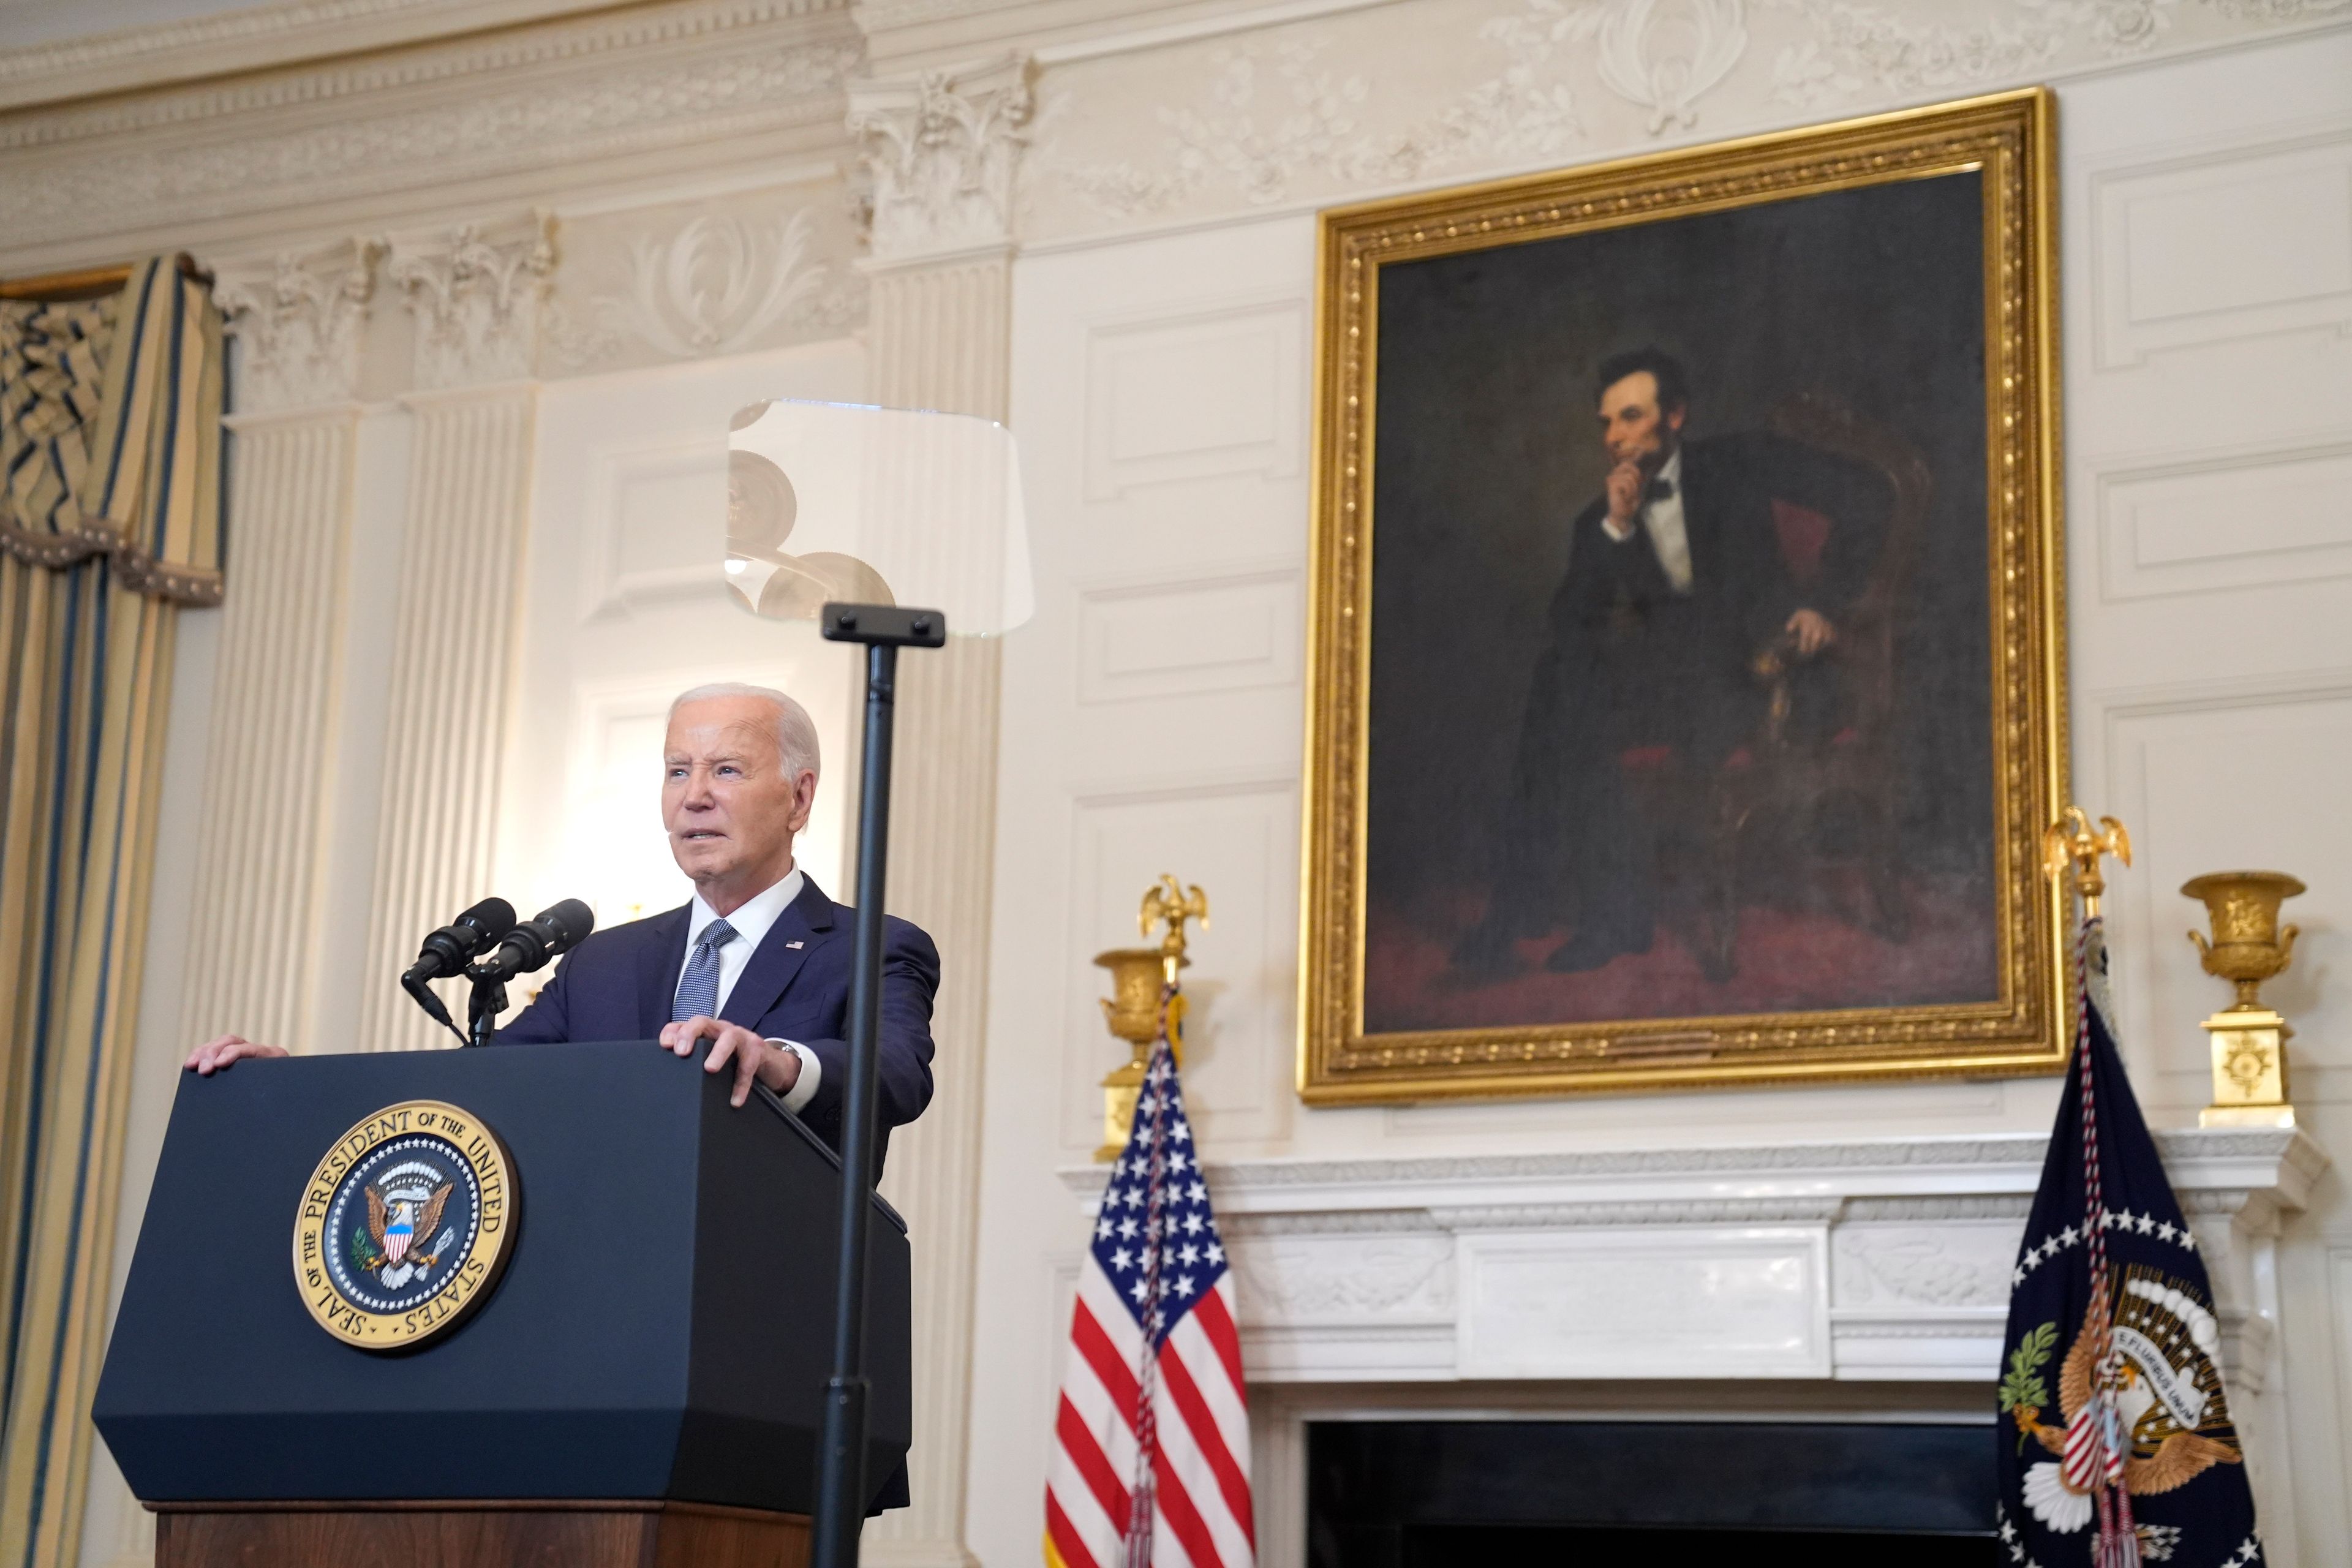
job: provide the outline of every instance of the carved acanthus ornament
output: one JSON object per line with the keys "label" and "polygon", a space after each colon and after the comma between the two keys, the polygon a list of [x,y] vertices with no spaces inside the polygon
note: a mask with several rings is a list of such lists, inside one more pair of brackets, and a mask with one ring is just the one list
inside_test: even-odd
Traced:
{"label": "carved acanthus ornament", "polygon": [[488,228],[466,224],[438,242],[393,244],[388,276],[404,292],[415,320],[415,380],[422,388],[441,388],[527,377],[535,372],[541,317],[556,260],[553,216],[536,212],[525,225]]}
{"label": "carved acanthus ornament", "polygon": [[268,262],[222,265],[215,294],[240,350],[237,413],[268,413],[353,400],[358,393],[363,331],[384,242],[355,237],[304,258],[282,253]]}
{"label": "carved acanthus ornament", "polygon": [[558,361],[575,365],[597,364],[618,357],[631,340],[677,360],[738,353],[761,345],[781,330],[838,331],[850,326],[862,313],[864,279],[850,268],[837,268],[817,255],[817,234],[809,211],[802,208],[764,222],[730,215],[702,213],[666,234],[638,236],[628,254],[627,287],[620,292],[593,294],[574,304],[561,300],[550,311],[546,343]]}
{"label": "carved acanthus ornament", "polygon": [[874,255],[881,261],[901,260],[1006,243],[1011,237],[1016,168],[1034,105],[1031,57],[1014,54],[984,67],[958,71],[931,71],[914,79],[853,84],[847,129],[863,142],[872,189]]}

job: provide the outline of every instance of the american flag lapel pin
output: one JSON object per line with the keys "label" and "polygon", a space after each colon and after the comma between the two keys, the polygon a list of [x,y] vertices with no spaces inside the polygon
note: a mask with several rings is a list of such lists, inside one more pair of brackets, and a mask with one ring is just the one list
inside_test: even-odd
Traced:
{"label": "american flag lapel pin", "polygon": [[787,949],[796,950],[801,949],[805,945],[803,940],[793,940],[784,943]]}

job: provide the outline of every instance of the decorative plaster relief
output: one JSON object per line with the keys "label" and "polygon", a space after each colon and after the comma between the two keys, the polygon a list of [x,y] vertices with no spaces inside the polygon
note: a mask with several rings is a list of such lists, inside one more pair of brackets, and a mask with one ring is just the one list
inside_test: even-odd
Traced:
{"label": "decorative plaster relief", "polygon": [[1301,206],[1447,178],[1465,178],[1648,149],[1671,133],[1735,134],[1788,124],[1792,108],[1824,118],[1896,108],[1933,95],[2018,86],[2153,52],[2209,47],[2352,6],[2349,0],[1421,0],[1417,5],[1377,6],[1130,53],[1107,53],[1055,65],[1041,83],[1036,143],[1023,170],[1023,238],[1032,240],[1277,205]]}
{"label": "decorative plaster relief", "polygon": [[387,275],[404,292],[415,319],[415,380],[420,388],[441,388],[528,377],[535,374],[541,305],[556,264],[553,218],[541,212],[522,226],[461,226],[439,242],[393,243]]}
{"label": "decorative plaster relief", "polygon": [[[605,368],[625,361],[677,360],[736,353],[788,342],[840,336],[865,316],[864,278],[848,263],[847,222],[821,226],[816,207],[806,205],[764,216],[746,215],[742,197],[613,245],[610,258],[588,254],[590,225],[566,226],[565,289],[550,308],[547,338],[551,359],[568,366]],[[599,290],[583,280],[593,271],[608,275],[613,287]]]}
{"label": "decorative plaster relief", "polygon": [[1839,1226],[1833,1234],[1833,1302],[1840,1308],[1893,1308],[2004,1307],[2010,1296],[2011,1275],[2021,1242],[2021,1225],[1994,1222],[1906,1225],[1851,1224]]}
{"label": "decorative plaster relief", "polygon": [[847,130],[862,142],[872,184],[874,254],[878,260],[898,260],[1005,243],[1011,238],[1014,174],[1034,109],[1033,62],[1027,55],[1011,55],[980,68],[958,71],[930,71],[910,79],[865,81],[852,84]]}
{"label": "decorative plaster relief", "polygon": [[238,413],[268,412],[353,400],[358,395],[362,331],[384,243],[380,239],[354,238],[305,258],[282,253],[268,262],[217,263],[215,296],[240,352],[236,389]]}
{"label": "decorative plaster relief", "polygon": [[2015,0],[1980,19],[1906,21],[1893,6],[1851,4],[1844,0],[1759,0],[1801,19],[1808,36],[1779,51],[1772,66],[1776,99],[1811,109],[1870,97],[1895,98],[2031,76],[2085,43],[2105,55],[2128,54],[2151,47],[2168,26],[2178,0]]}
{"label": "decorative plaster relief", "polygon": [[1370,1238],[1260,1237],[1234,1248],[1234,1258],[1241,1278],[1241,1321],[1245,1327],[1357,1323],[1370,1321],[1395,1322],[1451,1322],[1454,1307],[1454,1243],[1448,1237],[1397,1236]]}
{"label": "decorative plaster relief", "polygon": [[1688,129],[1696,124],[1696,100],[1722,79],[1738,62],[1747,45],[1742,0],[1621,0],[1609,10],[1601,26],[1597,54],[1601,78],[1621,98],[1650,110],[1644,128],[1649,135],[1657,136],[1670,127]]}

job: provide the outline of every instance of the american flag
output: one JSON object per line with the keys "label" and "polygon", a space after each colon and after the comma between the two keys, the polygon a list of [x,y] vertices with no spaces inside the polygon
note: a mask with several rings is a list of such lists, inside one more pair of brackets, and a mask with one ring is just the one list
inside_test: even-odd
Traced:
{"label": "american flag", "polygon": [[1046,1488],[1045,1555],[1048,1568],[1251,1568],[1255,1555],[1247,1416],[1233,1282],[1182,1103],[1177,1071],[1165,1029],[1152,1052],[1125,1149],[1111,1170],[1081,1273]]}

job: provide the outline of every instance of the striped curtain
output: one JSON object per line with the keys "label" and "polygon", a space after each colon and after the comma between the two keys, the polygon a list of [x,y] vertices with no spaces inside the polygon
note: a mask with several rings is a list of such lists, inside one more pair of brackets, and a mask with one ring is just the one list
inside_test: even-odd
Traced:
{"label": "striped curtain", "polygon": [[0,1568],[70,1568],[76,1561],[91,1429],[88,1415],[106,1332],[120,1174],[177,605],[219,602],[220,317],[203,289],[163,258],[136,267],[121,293],[75,303],[0,302]]}

